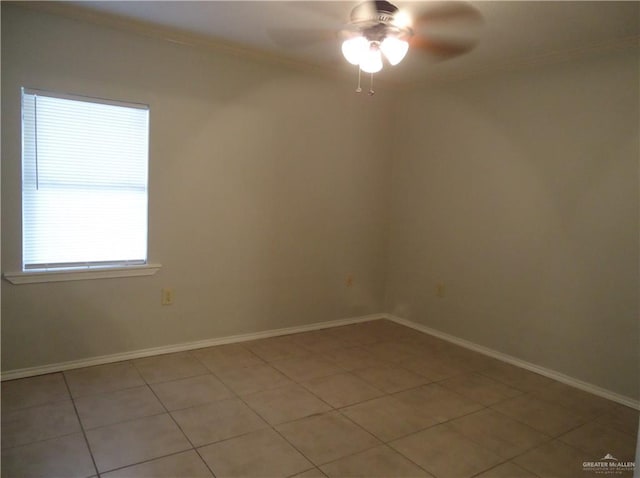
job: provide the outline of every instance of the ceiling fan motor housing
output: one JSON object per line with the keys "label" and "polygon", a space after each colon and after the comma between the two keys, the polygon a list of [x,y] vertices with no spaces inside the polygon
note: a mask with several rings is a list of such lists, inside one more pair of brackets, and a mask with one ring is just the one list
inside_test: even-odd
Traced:
{"label": "ceiling fan motor housing", "polygon": [[393,19],[394,14],[399,10],[396,6],[385,0],[378,0],[371,2],[367,1],[360,4],[353,9],[351,13],[351,22],[373,22],[390,23]]}
{"label": "ceiling fan motor housing", "polygon": [[399,37],[405,37],[412,36],[412,32],[410,28],[406,27],[399,27],[394,24],[394,15],[400,10],[395,5],[385,0],[377,0],[373,1],[366,1],[356,6],[352,11],[350,17],[352,26],[345,31],[348,37],[355,33],[360,34],[367,38],[369,41],[379,43],[388,35],[393,35]]}

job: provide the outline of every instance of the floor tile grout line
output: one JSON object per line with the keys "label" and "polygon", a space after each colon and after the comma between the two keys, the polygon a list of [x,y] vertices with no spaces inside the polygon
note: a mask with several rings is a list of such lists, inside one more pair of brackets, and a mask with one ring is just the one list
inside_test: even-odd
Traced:
{"label": "floor tile grout line", "polygon": [[354,457],[359,454],[361,454],[378,447],[383,447],[389,450],[394,453],[396,453],[400,456],[416,466],[420,469],[435,477],[432,472],[428,471],[428,470],[411,459],[399,451],[390,446],[388,442],[380,441],[382,442],[376,445],[354,453],[336,459],[322,464],[318,467],[329,465],[340,461],[346,458]]}
{"label": "floor tile grout line", "polygon": [[590,451],[580,448],[576,445],[574,445],[561,439],[568,434],[578,429],[591,423],[595,423],[597,419],[596,418],[573,428],[555,437],[554,436],[554,440],[560,441],[565,445],[581,453],[590,453]]}
{"label": "floor tile grout line", "polygon": [[153,461],[169,457],[174,456],[192,451],[198,451],[192,448],[193,449],[182,450],[174,452],[168,453],[168,454],[143,460],[141,461],[119,466],[115,468],[104,471],[100,473],[101,475],[110,473],[126,469],[130,467],[137,466],[153,462]]}
{"label": "floor tile grout line", "polygon": [[[274,430],[288,443],[300,453],[311,463],[317,468],[321,470],[321,467],[334,462],[369,450],[375,448],[384,444],[385,443],[381,442],[353,453],[349,454],[328,462],[317,464],[308,457],[292,443],[281,433],[274,427]],[[315,416],[315,415],[305,417],[301,418],[295,421],[301,421]],[[366,432],[375,438],[375,439],[379,441],[379,439],[369,432]],[[321,416],[332,412],[326,412],[317,416]],[[293,423],[294,421],[290,421],[292,422],[287,422],[281,425],[289,423]]]}
{"label": "floor tile grout line", "polygon": [[[194,444],[175,418],[162,401],[153,388],[150,385],[149,387],[156,398],[165,410],[167,414],[191,446],[191,449],[195,452],[206,467],[211,473],[214,478],[216,476],[212,469],[200,453],[198,449]],[[159,459],[157,457],[153,459]]]}
{"label": "floor tile grout line", "polygon": [[77,396],[71,395],[74,400],[83,399],[100,395],[112,394],[125,391],[143,387],[148,385],[145,381],[140,384],[132,386],[128,386],[121,388],[107,390],[103,391],[95,392],[88,394],[84,394]]}
{"label": "floor tile grout line", "polygon": [[152,382],[146,382],[145,380],[145,385],[150,386],[158,385],[192,379],[197,377],[201,377],[213,374],[208,370],[204,373],[200,373],[192,375],[186,375],[178,378],[174,378],[169,380],[156,381]]}
{"label": "floor tile grout line", "polygon": [[350,453],[337,459],[326,462],[316,466],[322,471],[322,467],[338,461],[353,457],[360,454],[382,446],[386,446],[386,443],[381,442],[374,445],[365,447],[365,448],[353,453]]}
{"label": "floor tile grout line", "polygon": [[72,404],[83,438],[88,451],[95,471],[97,476],[99,476],[99,472],[96,461],[85,430],[82,422],[74,399],[71,393],[71,390],[68,383],[67,378],[64,373],[62,374],[65,385],[70,396]]}
{"label": "floor tile grout line", "polygon": [[[71,396],[65,398],[48,401],[44,403],[41,403],[24,407],[16,408],[8,410],[2,408],[2,415],[3,417],[8,414],[11,414],[15,412],[19,412],[33,409],[50,405],[67,401],[71,400]],[[9,382],[4,382],[7,383]]]}
{"label": "floor tile grout line", "polygon": [[[542,441],[511,457],[500,463],[501,465],[507,461],[510,461],[517,457],[527,453],[532,450],[558,439],[558,437],[551,436],[524,423],[518,421],[506,415],[502,414],[504,416],[508,419],[510,419],[532,430],[545,436],[545,440]],[[458,433],[482,448],[499,456],[495,451],[489,449],[478,440],[459,431]],[[449,423],[458,419],[461,418],[472,415],[481,411],[492,410],[490,407],[485,407],[484,409],[475,411],[468,414],[453,418],[443,423]]]}
{"label": "floor tile grout line", "polygon": [[[271,424],[256,411],[245,401],[243,397],[238,396],[239,400],[255,413],[263,419],[270,429],[283,439],[287,443],[293,448],[310,463],[317,468],[318,466],[297,447],[292,443],[283,435],[276,429],[276,425]],[[237,437],[230,437],[229,440],[233,438],[239,438]],[[247,432],[250,433],[255,433],[253,432]]]}
{"label": "floor tile grout line", "polygon": [[288,444],[294,449],[310,463],[316,468],[320,469],[319,468],[320,465],[317,464],[293,443],[286,438],[279,430],[277,430],[275,426],[271,426],[272,430],[276,433]]}
{"label": "floor tile grout line", "polygon": [[[244,349],[249,353],[255,357],[255,358],[261,362],[257,364],[253,364],[246,366],[233,367],[238,369],[249,368],[255,366],[261,366],[268,365],[268,363],[260,357],[252,352],[250,349]],[[199,361],[205,368],[217,378],[222,381],[222,378],[217,375],[215,370],[210,367],[202,358],[198,356],[194,353],[192,353],[195,359]],[[217,346],[213,346],[210,348],[214,348]]]}
{"label": "floor tile grout line", "polygon": [[[133,366],[136,370],[141,378],[147,386],[151,387],[151,386],[163,383],[174,382],[180,380],[184,380],[195,377],[207,375],[211,373],[208,368],[195,357],[191,355],[190,351],[184,351],[182,352],[174,352],[160,355],[156,356],[146,357],[139,359],[132,360],[131,362]],[[136,363],[138,361],[148,359],[153,359],[159,357],[167,356],[176,354],[187,355],[191,358],[197,361],[207,372],[203,373],[199,373],[183,375],[179,377],[166,380],[153,381],[151,382],[146,378]]]}
{"label": "floor tile grout line", "polygon": [[[87,396],[113,392],[139,387],[145,385],[146,382],[135,367],[132,359],[127,359],[118,361],[72,369],[53,373],[62,373],[65,379],[70,395],[74,398],[83,398]],[[87,393],[76,395],[71,391],[71,387],[68,382],[69,376],[84,370],[113,367],[120,365],[129,365],[136,373],[141,382],[135,385],[127,386],[121,388],[102,390],[95,392]]]}
{"label": "floor tile grout line", "polygon": [[[382,395],[377,396],[338,406],[334,406],[322,398],[315,392],[313,390],[303,383],[299,383],[299,385],[330,406],[335,410],[339,410],[353,406],[358,405],[365,402],[381,398],[388,395],[387,393],[375,387],[367,382],[364,382]],[[360,378],[348,372],[346,373],[341,373],[317,378],[325,378],[332,377],[336,375],[344,375],[348,374],[354,377],[359,379]]]}
{"label": "floor tile grout line", "polygon": [[80,433],[82,430],[76,431],[48,437],[46,438],[38,439],[24,443],[12,446],[2,447],[1,450],[2,452],[6,452],[20,448],[25,447],[36,444],[71,436]]}
{"label": "floor tile grout line", "polygon": [[308,390],[302,385],[294,381],[294,385],[285,385],[281,387],[277,387],[269,390],[260,391],[253,394],[248,394],[244,397],[242,397],[243,402],[253,411],[257,414],[271,426],[281,425],[302,419],[311,416],[316,415],[320,413],[326,413],[329,411],[322,412],[318,412],[307,415],[289,420],[286,420],[283,422],[275,424],[271,424],[267,419],[260,414],[260,412],[253,407],[247,402],[243,399],[245,398],[265,392],[277,390],[286,388],[299,387],[301,390],[311,394],[315,398],[320,401],[325,405],[329,407],[332,410],[336,409],[333,406],[322,399]]}
{"label": "floor tile grout line", "polygon": [[[530,451],[555,440],[555,438],[547,436],[547,440],[537,444],[511,457],[507,458],[499,455],[494,451],[488,448],[479,441],[461,432],[457,432],[466,439],[474,443],[481,448],[499,457],[502,461],[489,468],[480,471],[469,478],[472,478],[504,464]],[[385,443],[395,451],[399,453],[403,456],[408,459],[405,455],[391,445],[392,442],[409,437],[438,426],[448,424],[453,421],[490,409],[487,405],[484,408],[467,413],[459,416],[453,417],[443,422],[437,423],[421,430],[416,431],[401,437],[395,438]],[[434,472],[422,467],[427,472],[435,476]]]}
{"label": "floor tile grout line", "polygon": [[[353,456],[357,454],[382,445],[393,451],[420,468],[428,473],[433,475],[433,474],[404,454],[390,445],[391,442],[404,437],[397,437],[391,440],[386,441],[380,438],[371,432],[367,430],[363,426],[352,420],[349,416],[342,414],[345,418],[376,438],[376,439],[380,441],[381,443],[375,446],[348,456]],[[438,424],[434,424],[418,431],[423,431],[427,429],[437,425]],[[407,436],[411,434],[405,435]]]}
{"label": "floor tile grout line", "polygon": [[158,412],[152,414],[137,416],[114,422],[90,428],[86,428],[82,426],[83,430],[87,432],[91,432],[102,429],[123,424],[132,422],[143,419],[148,418],[156,417],[164,415],[167,412]]}
{"label": "floor tile grout line", "polygon": [[179,425],[179,424],[175,422],[175,420],[166,406],[162,401],[153,388],[149,385],[147,385],[153,395],[160,404],[164,410],[163,414],[167,413],[165,414],[169,415],[176,424],[185,437],[193,447],[193,445]]}
{"label": "floor tile grout line", "polygon": [[[570,412],[575,415],[582,415],[584,412],[574,412],[568,405],[537,395],[535,390],[533,391],[527,391],[526,394],[538,400],[557,406]],[[603,415],[606,415],[606,412],[598,412],[598,418]],[[517,396],[513,398],[518,398]]]}
{"label": "floor tile grout line", "polygon": [[508,462],[512,462],[516,465],[536,475],[535,471],[528,468],[527,467],[516,462],[514,460],[529,453],[534,450],[538,449],[555,441],[557,438],[552,437],[548,439],[513,456],[501,464]]}
{"label": "floor tile grout line", "polygon": [[205,460],[200,451],[199,448],[194,448],[195,453],[197,454],[200,459],[201,460],[214,478],[216,477],[216,475],[211,467],[207,461]]}
{"label": "floor tile grout line", "polygon": [[296,472],[285,477],[283,478],[294,478],[301,474],[309,472],[313,470],[317,470],[321,472],[321,470],[315,465],[313,465],[313,466],[307,469],[303,470],[299,472]]}
{"label": "floor tile grout line", "polygon": [[[474,478],[479,476],[485,473],[495,469],[507,463],[512,463],[516,466],[523,468],[526,471],[532,471],[525,468],[524,468],[512,461],[514,459],[510,458],[509,458],[488,468],[475,473],[468,478]],[[531,450],[526,450],[529,451]]]}
{"label": "floor tile grout line", "polygon": [[[555,439],[571,431],[572,431],[600,418],[590,419],[583,421],[579,424],[571,427],[565,431],[563,431],[556,435],[550,435],[548,432],[538,429],[523,421],[519,417],[514,417],[494,407],[494,406],[505,402],[509,400],[505,400],[493,405],[486,407],[496,412],[521,424],[526,426]],[[521,398],[524,396],[531,394],[527,393],[513,398]]]}
{"label": "floor tile grout line", "polygon": [[[585,424],[582,424],[568,431],[556,436],[551,436],[541,432],[547,436],[546,440],[535,445],[511,457],[508,461],[512,461],[517,458],[526,454],[534,450],[542,447],[549,444],[557,441],[562,443],[577,452],[582,453],[586,453],[586,451],[578,448],[572,445],[561,440],[561,437],[573,430],[579,428]],[[534,470],[530,470],[524,466],[517,463],[515,464],[535,474]]]}
{"label": "floor tile grout line", "polygon": [[[484,408],[472,411],[446,419],[446,420],[441,422],[437,422],[433,424],[398,437],[394,437],[394,438],[387,441],[386,444],[390,444],[395,441],[407,438],[435,427],[448,424],[453,421],[462,418],[478,413],[486,409],[488,407],[484,407]],[[488,451],[492,451],[487,449],[483,445],[482,448]]]}

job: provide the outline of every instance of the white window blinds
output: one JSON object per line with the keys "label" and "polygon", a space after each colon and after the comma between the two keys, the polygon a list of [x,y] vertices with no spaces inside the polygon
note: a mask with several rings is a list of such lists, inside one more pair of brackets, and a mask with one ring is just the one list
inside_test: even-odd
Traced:
{"label": "white window blinds", "polygon": [[22,100],[23,122],[23,270],[133,265],[147,263],[148,123],[148,106],[53,94],[35,90],[23,89]]}

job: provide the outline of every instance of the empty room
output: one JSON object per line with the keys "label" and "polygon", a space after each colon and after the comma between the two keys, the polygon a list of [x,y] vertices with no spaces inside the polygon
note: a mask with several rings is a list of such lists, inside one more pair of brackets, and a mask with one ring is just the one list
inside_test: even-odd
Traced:
{"label": "empty room", "polygon": [[640,2],[384,1],[1,2],[1,476],[6,477],[304,477],[551,478],[558,477],[637,476],[640,393]]}

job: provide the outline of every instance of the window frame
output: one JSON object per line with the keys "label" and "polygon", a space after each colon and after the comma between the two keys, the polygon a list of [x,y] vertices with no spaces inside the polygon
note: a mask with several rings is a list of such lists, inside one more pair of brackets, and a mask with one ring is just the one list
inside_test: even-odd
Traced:
{"label": "window frame", "polygon": [[[109,278],[124,277],[146,276],[155,274],[162,266],[149,261],[149,176],[150,159],[149,155],[151,131],[150,107],[146,104],[107,99],[105,98],[57,92],[33,88],[21,87],[20,94],[20,201],[22,210],[20,230],[21,238],[20,259],[21,271],[4,273],[4,278],[13,284]],[[28,94],[93,103],[147,110],[147,144],[146,217],[145,246],[146,252],[144,260],[129,261],[123,260],[103,263],[97,262],[77,262],[66,264],[57,264],[53,267],[46,266],[37,268],[27,267],[24,256],[24,198],[23,194],[24,142],[24,114],[23,97]]]}

